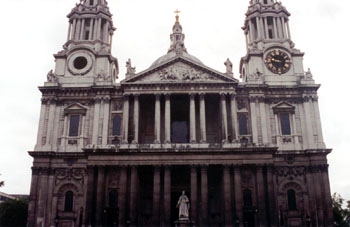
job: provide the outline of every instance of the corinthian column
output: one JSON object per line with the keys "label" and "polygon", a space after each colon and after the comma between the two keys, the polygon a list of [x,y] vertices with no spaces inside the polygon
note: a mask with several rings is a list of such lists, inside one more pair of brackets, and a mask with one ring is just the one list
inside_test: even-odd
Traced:
{"label": "corinthian column", "polygon": [[155,138],[154,143],[160,143],[160,125],[161,127],[160,120],[160,94],[156,94],[155,97],[155,128]]}
{"label": "corinthian column", "polygon": [[153,223],[154,225],[158,225],[160,220],[159,221],[160,209],[160,170],[160,166],[154,166],[154,170],[153,185]]}
{"label": "corinthian column", "polygon": [[223,133],[224,134],[223,137],[224,142],[227,142],[228,140],[228,132],[227,115],[226,100],[226,96],[225,94],[221,94],[221,107],[222,117]]}
{"label": "corinthian column", "polygon": [[134,139],[133,143],[137,143],[136,144],[139,142],[139,137],[138,139],[139,133],[139,95],[137,94],[135,95],[134,96]]}
{"label": "corinthian column", "polygon": [[201,226],[207,226],[208,224],[208,177],[207,173],[208,169],[208,166],[203,165],[202,167],[201,165],[201,221],[200,219]]}
{"label": "corinthian column", "polygon": [[199,142],[203,143],[206,143],[206,120],[205,103],[205,94],[201,93],[203,94],[200,94],[200,123],[201,141]]}
{"label": "corinthian column", "polygon": [[230,98],[231,110],[231,115],[232,123],[231,121],[232,127],[232,138],[233,140],[237,140],[238,138],[238,133],[239,135],[238,129],[237,122],[237,111],[236,98],[235,100],[236,94],[231,94]]}
{"label": "corinthian column", "polygon": [[166,94],[165,97],[165,143],[170,143],[171,141],[171,107],[170,98],[170,94]]}
{"label": "corinthian column", "polygon": [[196,126],[195,119],[196,121],[195,114],[195,94],[190,94],[190,143],[195,143],[196,141]]}
{"label": "corinthian column", "polygon": [[223,170],[223,179],[224,197],[224,209],[225,225],[228,226],[232,226],[232,214],[231,195],[231,190],[232,192],[231,185],[231,173],[230,166],[228,165],[224,165]]}
{"label": "corinthian column", "polygon": [[124,99],[123,112],[123,138],[122,143],[128,143],[128,130],[129,114],[129,95],[124,95]]}

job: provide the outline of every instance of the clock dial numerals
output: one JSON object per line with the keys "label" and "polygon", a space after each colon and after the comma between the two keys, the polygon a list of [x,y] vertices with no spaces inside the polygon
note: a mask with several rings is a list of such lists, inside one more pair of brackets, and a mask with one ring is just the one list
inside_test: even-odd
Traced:
{"label": "clock dial numerals", "polygon": [[265,63],[268,69],[272,72],[278,74],[283,74],[287,72],[288,72],[291,67],[292,62],[288,55],[288,54],[281,50],[276,49],[272,51],[271,51],[267,54],[265,59]]}

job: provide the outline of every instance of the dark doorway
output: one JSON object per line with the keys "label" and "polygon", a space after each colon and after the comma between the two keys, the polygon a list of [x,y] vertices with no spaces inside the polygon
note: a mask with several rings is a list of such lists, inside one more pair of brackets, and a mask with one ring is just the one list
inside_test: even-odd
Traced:
{"label": "dark doorway", "polygon": [[188,123],[185,121],[173,121],[171,127],[171,139],[172,143],[187,143],[189,142],[188,131]]}
{"label": "dark doorway", "polygon": [[105,218],[104,216],[105,222],[104,226],[107,227],[118,227],[119,223],[118,224],[119,218],[119,210],[117,206],[118,197],[118,193],[116,189],[113,189],[109,191],[108,196],[108,207],[105,208],[104,212]]}
{"label": "dark doorway", "polygon": [[174,143],[188,143],[189,141],[189,108],[189,97],[185,95],[175,95],[177,96],[172,96],[171,103],[171,142]]}
{"label": "dark doorway", "polygon": [[246,227],[255,227],[255,213],[252,211],[247,211],[249,212],[244,212],[243,217],[243,226]]}

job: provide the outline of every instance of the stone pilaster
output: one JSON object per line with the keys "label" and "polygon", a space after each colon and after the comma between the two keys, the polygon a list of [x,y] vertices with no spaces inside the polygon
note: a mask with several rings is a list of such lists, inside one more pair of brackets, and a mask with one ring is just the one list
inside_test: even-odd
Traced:
{"label": "stone pilaster", "polygon": [[119,189],[118,195],[118,199],[119,217],[119,226],[122,227],[126,226],[126,205],[127,187],[127,166],[121,166],[120,169]]}
{"label": "stone pilaster", "polygon": [[138,183],[138,173],[137,166],[131,166],[130,181],[130,203],[129,205],[130,209],[130,213],[129,217],[130,217],[131,226],[136,226],[137,216],[137,201]]}
{"label": "stone pilaster", "polygon": [[124,95],[123,113],[123,123],[122,132],[123,137],[122,139],[122,143],[128,143],[128,135],[129,117],[129,95],[125,94],[127,95]]}
{"label": "stone pilaster", "polygon": [[[99,123],[100,116],[101,100],[100,98],[95,98],[94,111],[93,120],[92,137],[92,144],[98,145],[98,136],[100,124]],[[68,134],[64,134],[65,137]],[[66,126],[66,123],[65,124]]]}
{"label": "stone pilaster", "polygon": [[235,210],[236,218],[234,219],[238,219],[240,224],[239,223],[239,227],[243,227],[243,210],[242,191],[241,172],[240,166],[235,166],[234,169],[234,182],[235,200]]}
{"label": "stone pilaster", "polygon": [[102,144],[104,144],[104,145],[108,143],[109,123],[110,117],[109,119],[110,109],[110,97],[105,97],[103,100],[103,116],[102,137]]}
{"label": "stone pilaster", "polygon": [[166,226],[170,227],[172,223],[171,222],[171,167],[169,166],[165,166],[164,169],[164,218],[165,226]]}

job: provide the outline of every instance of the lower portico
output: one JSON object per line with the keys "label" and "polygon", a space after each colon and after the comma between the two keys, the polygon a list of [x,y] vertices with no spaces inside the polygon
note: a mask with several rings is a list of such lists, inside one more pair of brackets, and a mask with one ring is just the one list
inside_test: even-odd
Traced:
{"label": "lower portico", "polygon": [[[93,178],[95,182],[99,182],[97,187],[102,187],[106,192],[103,199],[104,203],[97,204],[96,201],[89,201],[96,204],[94,213],[101,214],[94,222],[101,223],[105,220],[113,220],[113,218],[103,218],[106,210],[110,210],[110,194],[112,190],[117,193],[118,215],[119,226],[140,226],[150,226],[154,225],[161,226],[171,226],[178,218],[178,212],[176,205],[178,198],[184,189],[190,201],[190,219],[201,226],[214,225],[223,225],[228,226],[238,220],[242,222],[252,210],[256,209],[256,203],[265,206],[265,190],[273,198],[273,186],[263,185],[257,186],[258,182],[263,182],[267,179],[272,178],[272,158],[275,148],[258,149],[253,159],[251,152],[249,162],[242,160],[248,160],[244,150],[227,152],[218,152],[211,150],[196,153],[192,151],[170,152],[160,152],[155,150],[151,152],[131,152],[125,157],[121,154],[112,155],[107,153],[93,152],[87,152],[90,172],[89,179]],[[242,196],[244,189],[249,189],[252,202],[244,207],[244,202],[247,203]],[[260,218],[265,219],[268,213],[263,211]],[[242,173],[247,173],[247,179],[242,179]],[[258,222],[259,216],[254,214],[254,218]],[[112,180],[114,177],[118,184]],[[259,187],[265,187],[262,191]],[[103,162],[103,166],[98,165]]]}

